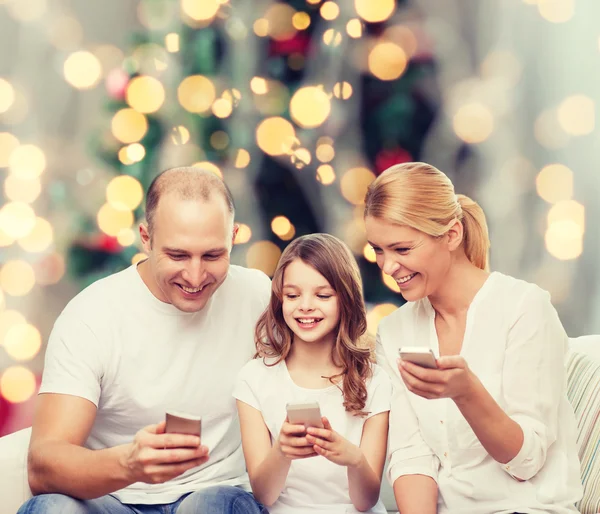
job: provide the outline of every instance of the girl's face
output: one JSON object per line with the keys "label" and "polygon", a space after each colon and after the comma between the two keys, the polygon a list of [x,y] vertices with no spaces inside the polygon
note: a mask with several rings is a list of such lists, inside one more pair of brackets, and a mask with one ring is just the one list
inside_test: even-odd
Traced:
{"label": "girl's face", "polygon": [[440,289],[443,285],[452,261],[451,256],[451,250],[455,245],[448,245],[447,236],[435,238],[413,228],[390,223],[379,219],[368,216],[365,221],[368,240],[375,252],[378,266],[396,281],[404,298],[408,301],[415,301],[431,295]]}
{"label": "girl's face", "polygon": [[284,320],[294,334],[294,341],[300,340],[307,343],[334,343],[336,335],[335,331],[339,322],[340,315],[337,295],[329,283],[316,269],[297,258],[286,267],[283,277],[283,295],[282,308]]}

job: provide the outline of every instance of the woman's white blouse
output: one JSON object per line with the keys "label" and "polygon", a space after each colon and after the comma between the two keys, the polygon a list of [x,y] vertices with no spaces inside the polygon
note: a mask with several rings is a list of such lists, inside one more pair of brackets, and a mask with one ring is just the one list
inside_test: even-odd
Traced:
{"label": "woman's white blouse", "polygon": [[394,383],[390,425],[388,478],[392,484],[402,475],[421,474],[435,478],[439,488],[438,513],[466,514],[509,513],[577,513],[574,505],[582,496],[574,414],[566,396],[565,358],[568,347],[568,339],[547,293],[535,285],[495,272],[491,274],[474,299],[468,311],[465,334],[460,354],[503,410],[522,427],[524,444],[514,459],[505,465],[495,461],[483,447],[453,401],[449,399],[427,400],[408,391],[397,369],[398,348],[402,346],[419,346],[430,348],[439,357],[439,347],[434,321],[435,313],[428,299],[407,303],[380,322],[377,339],[378,363],[388,371]]}

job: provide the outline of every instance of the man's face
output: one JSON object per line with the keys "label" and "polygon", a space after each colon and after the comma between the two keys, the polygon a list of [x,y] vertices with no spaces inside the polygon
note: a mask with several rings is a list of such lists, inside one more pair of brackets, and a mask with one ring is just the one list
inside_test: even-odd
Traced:
{"label": "man's face", "polygon": [[184,200],[173,194],[167,194],[160,198],[153,220],[153,233],[149,234],[145,225],[140,226],[140,232],[144,248],[148,256],[146,277],[145,281],[153,294],[160,300],[173,305],[183,312],[197,312],[204,308],[210,298],[227,277],[230,263],[230,254],[235,234],[232,217],[223,198],[216,194],[212,195],[207,201],[191,200]]}

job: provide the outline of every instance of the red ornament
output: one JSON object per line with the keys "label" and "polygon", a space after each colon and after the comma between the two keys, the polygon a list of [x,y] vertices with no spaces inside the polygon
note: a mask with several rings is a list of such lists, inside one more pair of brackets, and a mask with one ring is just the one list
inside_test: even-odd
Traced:
{"label": "red ornament", "polygon": [[110,97],[115,100],[124,100],[125,98],[127,87],[129,83],[129,76],[122,68],[115,68],[109,72],[105,80],[106,89]]}
{"label": "red ornament", "polygon": [[413,159],[412,155],[407,151],[400,147],[392,149],[384,149],[376,156],[375,163],[377,174],[379,174],[391,166],[402,163],[412,161]]}
{"label": "red ornament", "polygon": [[306,55],[311,40],[304,33],[297,33],[296,35],[289,39],[281,41],[271,40],[270,45],[270,55],[288,55],[294,53],[298,53],[304,56]]}
{"label": "red ornament", "polygon": [[102,233],[98,236],[97,243],[98,248],[109,253],[118,253],[122,248],[118,241],[115,237],[112,237]]}

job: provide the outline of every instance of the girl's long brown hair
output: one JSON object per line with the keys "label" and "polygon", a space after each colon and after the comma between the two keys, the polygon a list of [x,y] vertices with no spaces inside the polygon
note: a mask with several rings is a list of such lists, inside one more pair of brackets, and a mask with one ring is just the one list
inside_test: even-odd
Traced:
{"label": "girl's long brown hair", "polygon": [[336,292],[340,317],[335,343],[332,352],[332,359],[335,365],[343,369],[340,374],[328,378],[333,384],[336,378],[342,378],[342,390],[345,410],[363,416],[367,414],[364,410],[367,397],[366,381],[371,375],[370,349],[365,344],[365,335],[367,327],[366,312],[362,291],[362,282],[356,261],[348,247],[338,239],[328,234],[311,234],[296,239],[284,250],[273,276],[271,298],[267,308],[258,321],[255,333],[256,353],[255,357],[274,359],[269,365],[275,365],[286,359],[290,352],[293,342],[294,334],[285,322],[282,311],[284,274],[288,265],[296,259],[300,259],[320,273]]}

